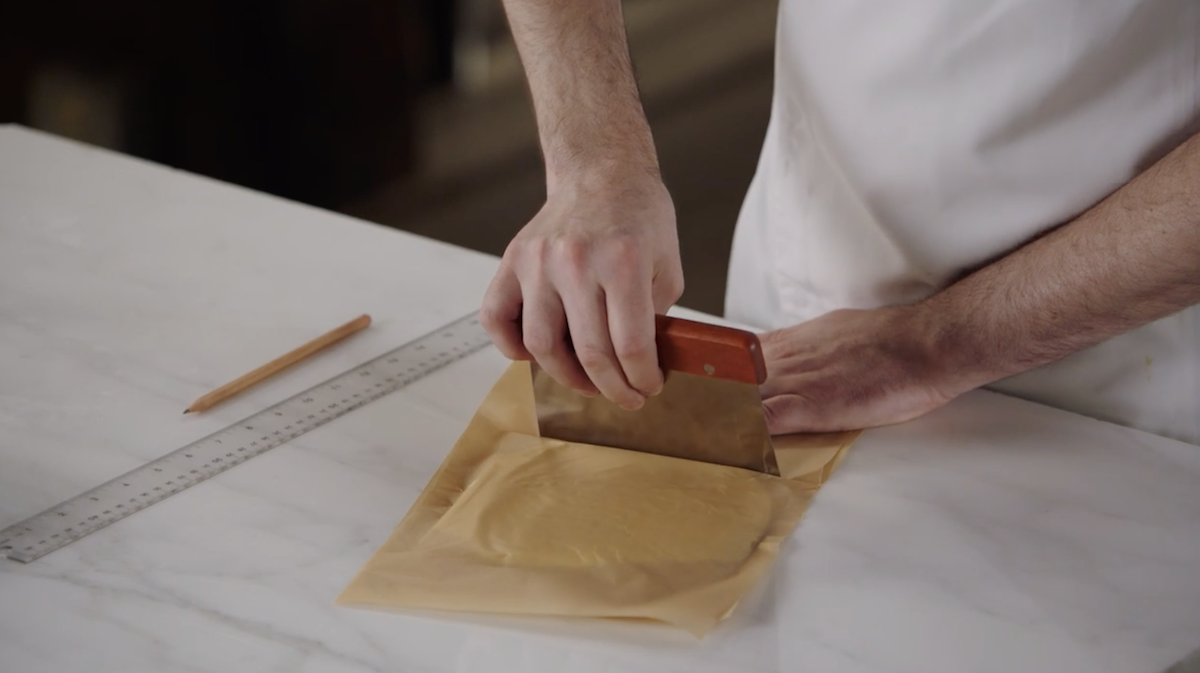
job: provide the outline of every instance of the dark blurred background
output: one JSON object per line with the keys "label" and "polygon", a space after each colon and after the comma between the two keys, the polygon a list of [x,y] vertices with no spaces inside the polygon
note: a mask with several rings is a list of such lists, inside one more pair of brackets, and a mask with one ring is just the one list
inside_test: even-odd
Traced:
{"label": "dark blurred background", "polygon": [[[17,123],[185,170],[497,255],[544,200],[544,183],[532,110],[499,0],[175,0],[0,0],[0,123]],[[624,0],[631,46],[646,109],[658,143],[664,177],[675,198],[687,286],[682,305],[720,314],[731,232],[758,155],[769,113],[776,0]]]}

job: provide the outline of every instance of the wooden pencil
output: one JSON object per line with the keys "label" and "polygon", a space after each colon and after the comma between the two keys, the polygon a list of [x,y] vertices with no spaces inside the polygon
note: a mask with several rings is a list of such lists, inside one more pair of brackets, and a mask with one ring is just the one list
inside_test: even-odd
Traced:
{"label": "wooden pencil", "polygon": [[183,413],[203,412],[314,354],[370,325],[371,319],[369,315],[365,314],[273,360],[222,386],[196,399]]}

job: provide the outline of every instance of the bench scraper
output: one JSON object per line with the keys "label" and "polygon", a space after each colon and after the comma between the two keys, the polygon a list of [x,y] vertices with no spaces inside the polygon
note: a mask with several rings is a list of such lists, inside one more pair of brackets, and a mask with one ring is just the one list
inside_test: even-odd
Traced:
{"label": "bench scraper", "polygon": [[531,362],[533,385],[540,435],[571,442],[615,447],[754,470],[779,476],[774,449],[766,424],[759,387],[767,376],[758,336],[748,331],[660,315],[656,317],[656,340],[660,367],[664,369],[664,387],[660,394],[649,398],[639,411],[626,411],[602,396],[590,398],[560,384],[535,364]]}

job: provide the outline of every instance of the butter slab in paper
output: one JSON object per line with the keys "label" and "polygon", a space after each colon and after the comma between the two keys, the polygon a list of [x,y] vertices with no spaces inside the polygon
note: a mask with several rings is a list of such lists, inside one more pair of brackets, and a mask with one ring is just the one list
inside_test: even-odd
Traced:
{"label": "butter slab in paper", "polygon": [[701,637],[733,611],[740,599],[762,578],[822,483],[827,479],[859,433],[784,436],[774,439],[783,478],[747,470],[608,447],[570,443],[538,436],[529,364],[517,361],[501,376],[433,478],[397,527],[338,597],[338,604],[385,609],[416,609],[541,616],[648,619],[672,624]]}

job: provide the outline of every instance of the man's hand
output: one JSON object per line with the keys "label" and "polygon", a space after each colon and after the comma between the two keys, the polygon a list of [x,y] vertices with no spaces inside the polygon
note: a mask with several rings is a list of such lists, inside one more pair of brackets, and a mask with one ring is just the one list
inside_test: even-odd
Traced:
{"label": "man's hand", "polygon": [[938,408],[963,391],[955,389],[946,381],[930,347],[925,320],[914,306],[868,310],[838,310],[807,322],[762,335],[761,342],[769,376],[761,388],[769,429],[772,434],[853,430],[906,421]]}
{"label": "man's hand", "polygon": [[657,179],[625,177],[618,181],[607,180],[589,184],[558,185],[543,208],[510,243],[482,305],[481,320],[502,352],[511,359],[533,359],[559,382],[588,394],[600,393],[626,409],[635,409],[661,390],[664,381],[658,365],[655,340],[655,312],[664,312],[682,294],[683,282],[673,206],[666,189]]}
{"label": "man's hand", "polygon": [[961,393],[1040,366],[1200,302],[1200,135],[1196,135],[1079,217],[978,270],[945,289],[914,305],[864,311],[842,310],[761,337],[769,375],[762,389],[769,427],[773,433],[856,429],[904,421],[935,409]]}
{"label": "man's hand", "polygon": [[662,375],[657,362],[654,314],[666,310],[683,291],[673,205],[660,177],[654,143],[640,101],[629,56],[620,0],[503,0],[530,85],[546,167],[547,203],[510,244],[481,308],[482,320],[498,347],[512,359],[534,359],[558,382],[589,394],[601,393],[624,408],[636,409],[662,388]]}

